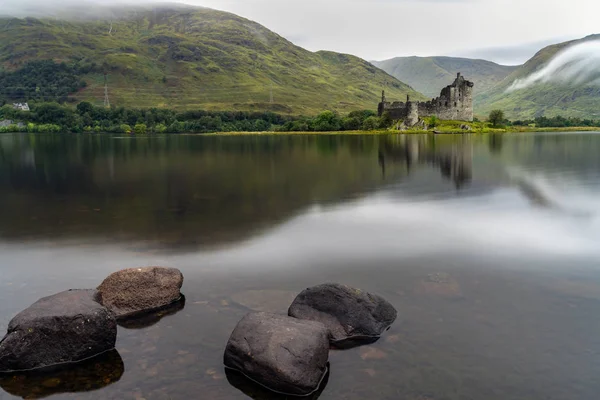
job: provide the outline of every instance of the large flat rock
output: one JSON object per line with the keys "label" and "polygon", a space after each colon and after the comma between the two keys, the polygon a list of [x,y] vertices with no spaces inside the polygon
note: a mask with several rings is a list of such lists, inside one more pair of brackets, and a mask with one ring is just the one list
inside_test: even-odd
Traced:
{"label": "large flat rock", "polygon": [[228,341],[224,357],[225,366],[240,372],[253,381],[275,392],[298,396],[307,396],[317,391],[327,372],[329,344],[327,329],[321,323],[294,319],[289,317],[266,313],[250,313],[239,322]]}
{"label": "large flat rock", "polygon": [[381,297],[358,289],[338,284],[323,284],[305,290],[298,295],[288,310],[289,315],[295,318],[320,322],[329,329],[331,342],[335,345],[350,341],[367,341],[378,338],[395,320],[397,316],[397,312],[391,304]]}
{"label": "large flat rock", "polygon": [[0,372],[26,371],[79,362],[113,349],[116,341],[117,327],[115,318],[111,312],[97,302],[97,292],[93,290],[71,290],[41,299],[25,310],[21,312],[10,321],[7,334],[0,343]]}
{"label": "large flat rock", "polygon": [[108,308],[120,319],[134,316],[165,307],[181,299],[180,289],[183,283],[183,275],[177,268],[147,267],[145,268],[134,268],[122,270],[114,273],[107,277],[98,288],[101,304]]}

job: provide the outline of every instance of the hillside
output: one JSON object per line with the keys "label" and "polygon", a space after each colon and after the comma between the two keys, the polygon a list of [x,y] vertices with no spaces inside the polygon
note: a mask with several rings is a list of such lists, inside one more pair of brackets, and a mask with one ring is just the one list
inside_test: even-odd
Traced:
{"label": "hillside", "polygon": [[540,70],[558,53],[568,47],[592,40],[600,40],[600,35],[592,35],[580,40],[566,42],[549,46],[541,50],[532,58],[487,92],[479,93],[475,98],[475,112],[480,115],[486,115],[493,109],[503,109],[510,119],[527,119],[542,116],[552,116],[561,115],[566,117],[597,118],[600,114],[600,86],[591,84],[580,84],[555,82],[539,83],[523,89],[507,92],[508,88],[518,79],[523,79]]}
{"label": "hillside", "polygon": [[502,80],[517,68],[513,66],[504,66],[489,61],[463,58],[445,57],[399,57],[388,60],[371,62],[376,66],[382,69],[398,79],[410,85],[418,91],[431,98],[439,96],[441,89],[453,82],[456,77],[457,72],[461,72],[465,77],[475,83],[474,91],[478,94],[489,89]]}
{"label": "hillside", "polygon": [[297,46],[255,22],[227,13],[204,8],[173,6],[169,5],[156,8],[106,8],[93,19],[82,20],[49,18],[0,18],[0,67],[9,72],[17,71],[31,61],[50,59],[65,63],[82,75],[76,77],[85,82],[85,87],[69,96],[75,100],[85,100],[101,106],[104,98],[104,74],[107,74],[110,104],[134,107],[170,107],[185,109],[271,111],[295,114],[313,114],[324,109],[347,111],[358,109],[375,109],[383,89],[393,98],[404,98],[408,94],[418,99],[424,97],[413,89],[363,60],[354,56],[329,52],[310,52]]}

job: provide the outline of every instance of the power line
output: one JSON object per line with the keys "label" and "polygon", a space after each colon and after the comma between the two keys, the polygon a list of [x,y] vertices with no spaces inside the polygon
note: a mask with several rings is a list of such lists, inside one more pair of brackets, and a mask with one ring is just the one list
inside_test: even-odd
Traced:
{"label": "power line", "polygon": [[110,103],[108,93],[107,76],[105,72],[104,77],[104,81],[105,85],[104,92],[104,107],[108,108],[110,107]]}

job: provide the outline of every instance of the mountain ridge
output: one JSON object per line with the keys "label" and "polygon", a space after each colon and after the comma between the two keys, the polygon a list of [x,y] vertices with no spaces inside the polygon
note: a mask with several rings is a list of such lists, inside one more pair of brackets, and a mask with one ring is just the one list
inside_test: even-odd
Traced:
{"label": "mountain ridge", "polygon": [[460,57],[438,56],[426,57],[411,56],[407,57],[397,57],[382,61],[371,61],[374,65],[382,69],[398,79],[410,85],[418,91],[430,97],[435,97],[439,95],[441,89],[451,83],[459,72],[468,79],[475,83],[475,93],[486,91],[502,80],[518,67],[514,66],[506,66],[482,59],[472,59]]}
{"label": "mountain ridge", "polygon": [[162,6],[154,8],[122,8],[119,17],[78,20],[69,19],[9,18],[0,19],[0,64],[7,71],[17,70],[28,61],[51,59],[78,65],[92,65],[91,72],[81,77],[88,86],[69,97],[74,100],[85,100],[100,105],[104,99],[104,77],[106,73],[110,103],[132,107],[169,107],[185,109],[203,108],[210,110],[272,111],[291,114],[314,114],[325,109],[344,112],[359,109],[374,109],[384,88],[391,96],[402,98],[408,95],[417,99],[426,99],[422,94],[364,60],[352,55],[323,51],[314,53],[299,47],[254,21],[226,12],[190,6],[179,7]]}

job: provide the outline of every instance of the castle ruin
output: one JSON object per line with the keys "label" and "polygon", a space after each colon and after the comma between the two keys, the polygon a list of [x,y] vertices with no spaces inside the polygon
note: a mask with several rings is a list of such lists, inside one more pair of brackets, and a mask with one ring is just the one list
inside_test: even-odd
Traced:
{"label": "castle ruin", "polygon": [[474,116],[473,109],[473,89],[474,83],[466,80],[459,72],[455,81],[450,85],[442,89],[440,96],[429,101],[425,102],[412,102],[408,95],[406,103],[402,102],[388,102],[385,97],[385,92],[382,92],[382,100],[378,107],[378,113],[381,117],[385,112],[389,113],[390,117],[395,120],[403,120],[405,126],[411,127],[415,125],[419,122],[421,117],[429,117],[434,116],[442,120],[450,120],[473,121]]}

